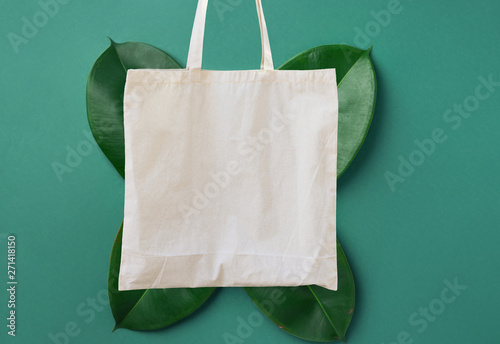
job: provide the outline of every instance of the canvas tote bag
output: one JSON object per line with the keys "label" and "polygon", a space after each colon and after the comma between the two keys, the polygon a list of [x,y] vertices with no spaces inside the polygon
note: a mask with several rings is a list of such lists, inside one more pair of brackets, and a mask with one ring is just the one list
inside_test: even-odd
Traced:
{"label": "canvas tote bag", "polygon": [[335,291],[337,287],[336,232],[336,176],[338,109],[336,74],[334,69],[299,71],[274,70],[268,35],[260,0],[256,0],[262,40],[262,61],[260,70],[225,71],[201,70],[203,41],[208,0],[199,0],[189,50],[187,68],[175,70],[128,70],[124,103],[125,146],[125,202],[119,290],[159,288],[230,286],[295,286],[316,284]]}

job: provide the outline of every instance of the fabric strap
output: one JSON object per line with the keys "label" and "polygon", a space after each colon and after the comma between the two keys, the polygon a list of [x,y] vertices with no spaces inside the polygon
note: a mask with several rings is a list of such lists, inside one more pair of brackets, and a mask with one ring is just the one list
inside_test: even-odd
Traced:
{"label": "fabric strap", "polygon": [[[205,28],[206,16],[208,4],[208,0],[199,0],[195,17],[191,38],[188,56],[187,69],[192,70],[201,69],[202,65],[203,45]],[[261,33],[262,47],[262,53],[261,70],[274,70],[273,62],[268,33],[263,11],[261,0],[256,0],[256,5],[258,14]]]}

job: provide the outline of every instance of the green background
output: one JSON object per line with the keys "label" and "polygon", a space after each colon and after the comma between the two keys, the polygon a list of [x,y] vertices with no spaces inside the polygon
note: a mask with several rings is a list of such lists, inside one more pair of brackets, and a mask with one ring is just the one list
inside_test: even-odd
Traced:
{"label": "green background", "polygon": [[[401,11],[379,25],[373,14],[387,8],[391,0],[342,1],[338,0],[263,0],[276,67],[301,51],[318,45],[344,43],[364,48],[373,43],[372,55],[378,78],[378,99],[373,123],[363,148],[338,184],[338,235],[351,264],[357,284],[357,308],[347,336],[349,343],[387,344],[409,336],[405,343],[498,343],[500,262],[499,235],[500,182],[499,129],[500,86],[494,89],[488,99],[473,103],[480,76],[500,82],[500,45],[499,2],[491,0],[478,3],[463,0],[421,1],[400,0]],[[24,16],[30,21],[42,7],[35,1],[0,1],[0,54],[1,58],[0,253],[1,277],[0,307],[1,343],[52,343],[49,337],[77,325],[76,335],[68,343],[224,343],[223,333],[237,334],[238,316],[245,319],[257,309],[241,288],[222,288],[199,312],[169,329],[149,333],[120,330],[111,334],[114,322],[106,300],[99,299],[105,289],[109,254],[123,215],[124,182],[93,141],[89,146],[85,99],[86,78],[95,59],[109,46],[108,35],[118,42],[141,41],[161,48],[185,65],[196,0],[144,1],[67,1],[16,54],[7,37],[9,33],[21,34]],[[232,8],[220,16],[212,2],[208,15],[204,69],[256,69],[260,61],[260,40],[253,0],[220,0]],[[17,337],[7,336],[6,250],[8,233],[17,235]],[[397,175],[400,159],[420,158],[415,141],[429,139],[434,129],[441,128],[447,138],[392,191],[385,177],[387,170]],[[282,331],[266,319],[243,343],[306,343]],[[51,165],[55,162],[65,164],[67,150],[79,147],[91,151],[59,180]],[[455,128],[442,117],[448,109],[465,101],[478,107]],[[440,300],[447,281],[455,282],[468,287],[442,310]],[[419,326],[409,322],[410,315],[431,305],[438,314],[428,320],[418,314]],[[361,39],[357,29],[370,35]],[[92,298],[98,298],[92,309]]]}

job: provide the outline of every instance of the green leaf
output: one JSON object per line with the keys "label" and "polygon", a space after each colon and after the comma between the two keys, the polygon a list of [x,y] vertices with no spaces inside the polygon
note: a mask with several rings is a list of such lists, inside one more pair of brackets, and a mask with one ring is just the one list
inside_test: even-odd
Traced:
{"label": "green leaf", "polygon": [[212,294],[216,288],[186,288],[164,289],[156,289],[125,291],[118,291],[118,280],[121,258],[122,236],[123,223],[115,239],[112,251],[110,261],[108,280],[108,291],[112,312],[116,322],[115,330],[119,328],[125,328],[133,330],[157,330],[168,326],[188,316],[201,306]]}
{"label": "green leaf", "polygon": [[352,161],[363,144],[372,120],[375,106],[376,92],[376,79],[374,69],[369,54],[371,49],[363,50],[345,45],[327,45],[310,49],[299,54],[278,68],[285,70],[302,70],[336,68],[338,88],[339,110],[338,149],[337,176],[342,175]]}
{"label": "green leaf", "polygon": [[306,340],[322,342],[338,340],[345,341],[345,335],[353,315],[355,300],[355,286],[353,276],[344,253],[339,243],[337,241],[338,272],[339,282],[338,291],[333,291],[317,286],[283,287],[269,287],[265,288],[249,287],[244,288],[247,293],[260,310],[283,330],[293,335]]}
{"label": "green leaf", "polygon": [[90,127],[97,143],[119,173],[123,178],[125,161],[124,148],[123,101],[124,89],[127,69],[141,69],[145,68],[158,69],[182,68],[174,59],[164,52],[147,44],[136,42],[130,42],[119,44],[112,41],[110,47],[97,59],[92,68],[87,83],[87,115]]}

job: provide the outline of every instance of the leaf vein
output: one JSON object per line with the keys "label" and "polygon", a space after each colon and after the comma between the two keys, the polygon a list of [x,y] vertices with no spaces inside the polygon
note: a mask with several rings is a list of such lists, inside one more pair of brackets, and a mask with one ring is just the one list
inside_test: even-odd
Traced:
{"label": "leaf vein", "polygon": [[324,306],[319,299],[316,294],[312,289],[311,286],[307,285],[308,288],[315,298],[318,303],[320,307],[324,313],[330,324],[337,335],[342,336],[338,331],[333,323],[333,322],[326,310]]}

